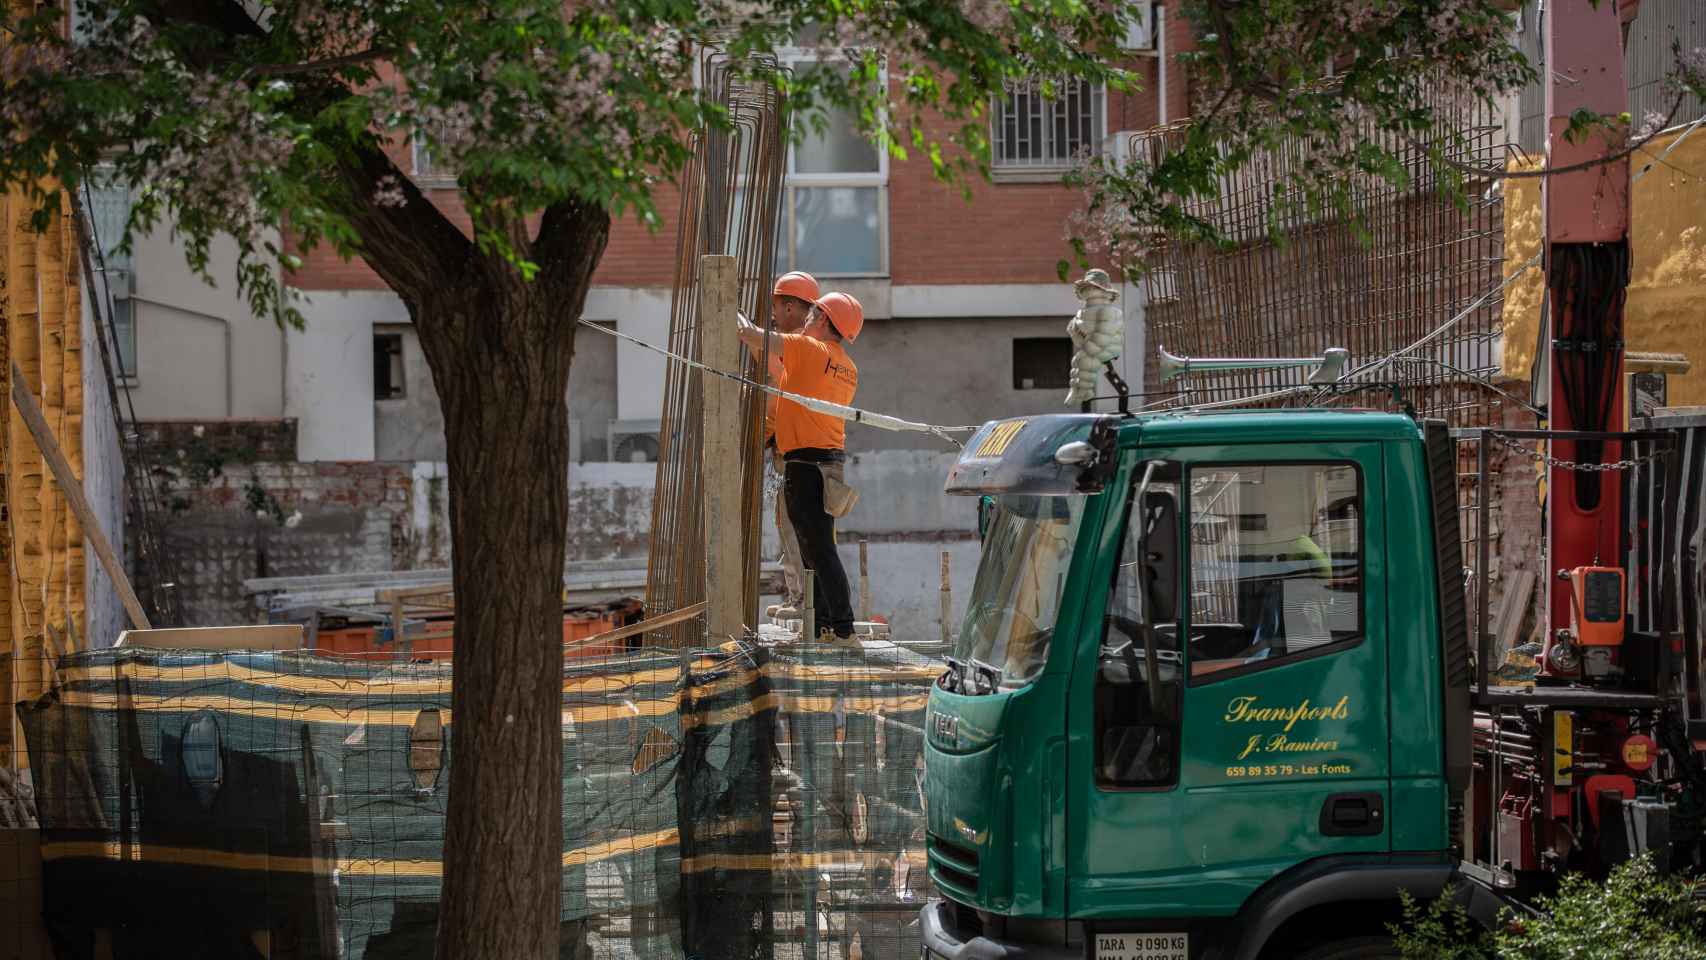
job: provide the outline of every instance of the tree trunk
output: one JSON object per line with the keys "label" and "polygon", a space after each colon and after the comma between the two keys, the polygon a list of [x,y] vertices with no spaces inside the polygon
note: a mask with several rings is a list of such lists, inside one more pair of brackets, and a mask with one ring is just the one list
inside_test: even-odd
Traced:
{"label": "tree trunk", "polygon": [[456,620],[444,874],[436,953],[439,960],[544,960],[558,956],[562,843],[561,606],[567,523],[568,419],[566,397],[575,326],[607,233],[608,218],[591,209],[574,224],[580,242],[565,244],[557,263],[541,257],[544,281],[521,282],[506,264],[471,264],[467,275],[446,281],[446,291],[410,304],[444,411],[449,471],[449,507]]}

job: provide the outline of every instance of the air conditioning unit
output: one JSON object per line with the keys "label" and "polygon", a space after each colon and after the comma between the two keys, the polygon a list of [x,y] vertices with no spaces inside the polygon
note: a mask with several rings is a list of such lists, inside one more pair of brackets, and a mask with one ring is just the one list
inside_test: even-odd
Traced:
{"label": "air conditioning unit", "polygon": [[656,462],[658,458],[661,421],[657,419],[645,420],[610,420],[607,438],[607,458],[613,462]]}
{"label": "air conditioning unit", "polygon": [[1144,136],[1143,131],[1124,130],[1110,133],[1104,143],[1103,154],[1116,169],[1125,167],[1133,155],[1135,139]]}
{"label": "air conditioning unit", "polygon": [[1156,10],[1157,4],[1153,3],[1138,4],[1133,11],[1133,19],[1127,23],[1122,49],[1129,51],[1152,51],[1156,49]]}

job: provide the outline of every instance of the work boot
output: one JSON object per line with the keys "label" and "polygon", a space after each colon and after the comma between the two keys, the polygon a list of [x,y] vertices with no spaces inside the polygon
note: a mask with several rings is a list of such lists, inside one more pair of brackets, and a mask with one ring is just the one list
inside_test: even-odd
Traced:
{"label": "work boot", "polygon": [[819,645],[843,647],[856,650],[863,650],[862,645],[854,635],[850,634],[844,637],[836,634],[828,627],[820,628],[818,639]]}

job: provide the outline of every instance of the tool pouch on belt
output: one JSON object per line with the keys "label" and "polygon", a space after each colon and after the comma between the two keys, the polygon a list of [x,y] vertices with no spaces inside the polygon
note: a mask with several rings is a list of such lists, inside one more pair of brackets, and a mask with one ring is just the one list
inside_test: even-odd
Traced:
{"label": "tool pouch on belt", "polygon": [[858,499],[858,492],[844,482],[844,465],[840,463],[818,464],[823,480],[823,497],[825,511],[833,517],[840,518],[845,516],[852,510]]}

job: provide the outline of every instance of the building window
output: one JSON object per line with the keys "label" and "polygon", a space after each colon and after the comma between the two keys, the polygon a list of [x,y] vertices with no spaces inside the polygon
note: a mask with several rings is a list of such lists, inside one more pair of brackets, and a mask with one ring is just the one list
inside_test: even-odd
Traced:
{"label": "building window", "polygon": [[403,398],[405,394],[403,351],[403,339],[401,334],[375,334],[374,339],[374,395],[376,400],[387,400]]}
{"label": "building window", "polygon": [[1083,81],[1065,81],[1054,88],[1055,97],[1046,97],[1041,83],[1035,80],[1008,84],[992,106],[992,167],[1000,171],[1054,171],[1067,169],[1078,156],[1097,152],[1105,132],[1105,92],[1102,86]]}
{"label": "building window", "polygon": [[457,182],[457,173],[452,165],[436,157],[430,143],[430,138],[421,132],[410,137],[412,177],[416,182],[433,187],[446,187],[455,186]]}
{"label": "building window", "polygon": [[1073,347],[1070,337],[1039,337],[1035,338],[1014,338],[1013,343],[1013,389],[1018,390],[1046,389],[1063,390],[1069,386]]}
{"label": "building window", "polygon": [[[826,113],[795,117],[797,142],[789,147],[776,257],[777,273],[802,269],[820,277],[887,276],[888,268],[887,156],[861,133],[856,117],[847,111],[828,108]],[[847,72],[847,65],[797,60],[795,71],[834,69]]]}
{"label": "building window", "polygon": [[121,247],[133,203],[128,185],[118,181],[109,169],[97,168],[89,180],[86,198],[93,239],[100,253],[100,261],[95,266],[105,281],[107,299],[96,320],[101,323],[110,313],[111,329],[99,331],[116,350],[120,376],[133,379],[137,374],[136,341],[132,295],[134,288],[133,255]]}

